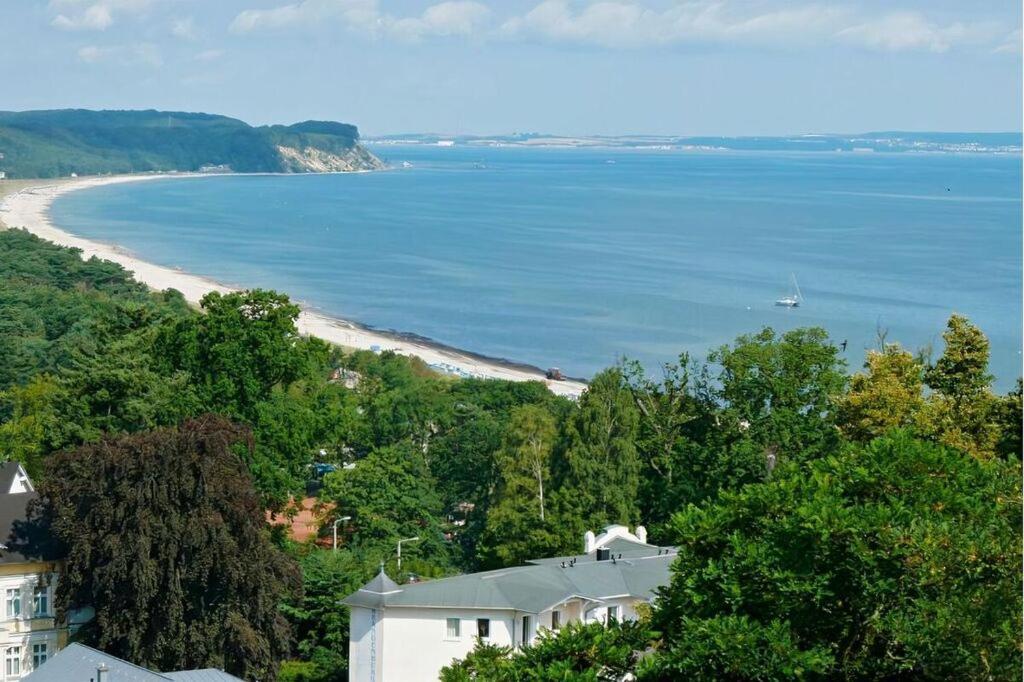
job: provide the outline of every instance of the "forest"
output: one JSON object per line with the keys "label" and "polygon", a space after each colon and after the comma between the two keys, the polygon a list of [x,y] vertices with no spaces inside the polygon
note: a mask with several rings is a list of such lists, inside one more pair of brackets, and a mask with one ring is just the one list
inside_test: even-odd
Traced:
{"label": "forest", "polygon": [[[0,112],[0,169],[10,178],[53,178],[66,176],[180,171],[185,172],[199,171],[205,166],[237,172],[303,172],[301,168],[290,162],[279,153],[280,145],[302,150],[311,147],[324,152],[343,155],[358,147],[359,134],[356,126],[336,122],[308,121],[288,126],[282,125],[254,127],[238,119],[213,114],[160,111],[101,111],[67,109],[43,111]],[[359,161],[373,167],[380,162],[363,150]]]}
{"label": "forest", "polygon": [[[119,267],[46,242],[18,229],[0,232],[0,460],[21,462],[37,482],[41,497],[32,520],[68,563],[56,596],[60,613],[89,604],[98,616],[81,633],[84,642],[158,670],[219,667],[247,679],[323,682],[347,679],[347,612],[337,602],[368,579],[382,562],[398,582],[520,564],[530,558],[578,552],[582,532],[612,523],[645,524],[653,542],[679,547],[671,578],[648,617],[636,623],[566,628],[517,653],[481,643],[470,657],[445,669],[444,680],[601,680],[632,674],[643,680],[924,679],[1021,679],[1021,382],[1009,395],[993,392],[985,333],[960,314],[949,317],[938,354],[908,349],[884,338],[852,369],[823,329],[753,330],[700,359],[683,355],[654,373],[626,359],[596,375],[579,401],[556,397],[542,384],[440,377],[414,358],[336,348],[296,333],[297,306],[282,293],[260,290],[207,295],[196,311],[176,291],[150,292]],[[299,544],[266,518],[287,519],[304,497],[315,497],[326,536]],[[394,562],[397,538],[421,537],[404,547],[401,573]],[[330,548],[331,521],[343,514],[338,550]]]}

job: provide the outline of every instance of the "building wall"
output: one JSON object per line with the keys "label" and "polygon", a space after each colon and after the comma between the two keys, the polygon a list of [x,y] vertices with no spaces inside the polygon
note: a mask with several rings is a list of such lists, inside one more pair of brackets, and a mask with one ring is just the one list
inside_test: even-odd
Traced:
{"label": "building wall", "polygon": [[[490,633],[487,642],[503,646],[512,646],[514,612],[510,611],[475,609],[395,608],[377,610],[376,640],[377,650],[376,661],[372,660],[372,609],[351,607],[349,682],[436,682],[441,669],[456,659],[464,658],[475,647],[477,632],[477,618],[490,619]],[[448,638],[447,633],[447,618],[458,618],[460,622],[459,638]]]}
{"label": "building wall", "polygon": [[[521,646],[523,642],[522,616],[530,616],[530,628],[525,641],[531,642],[551,625],[551,609],[537,615],[503,610],[428,608],[391,608],[375,610],[351,606],[349,681],[357,682],[435,682],[441,669],[455,660],[464,658],[475,648],[478,618],[490,618],[490,643],[503,646]],[[558,607],[562,614],[561,625],[578,620],[605,622],[608,610],[604,605],[585,612],[583,604],[575,600]],[[618,605],[622,621],[636,619],[636,598],[608,599],[608,604]],[[460,634],[456,640],[447,636],[447,618],[459,618]]]}
{"label": "building wall", "polygon": [[[33,645],[45,645],[47,657],[51,657],[67,643],[67,630],[56,623],[54,600],[57,580],[56,565],[46,563],[0,564],[0,680],[14,680],[27,676],[33,669]],[[35,614],[33,609],[34,591],[37,586],[45,587],[48,604],[48,613]],[[20,596],[20,615],[8,617],[8,590],[15,590]],[[8,653],[13,654],[14,647],[20,647],[18,670],[8,674]]]}

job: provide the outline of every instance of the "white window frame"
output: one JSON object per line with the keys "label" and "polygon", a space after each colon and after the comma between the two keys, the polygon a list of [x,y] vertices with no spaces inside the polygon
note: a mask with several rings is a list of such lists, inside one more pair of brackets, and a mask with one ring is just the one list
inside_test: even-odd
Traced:
{"label": "white window frame", "polygon": [[559,610],[553,609],[551,613],[551,631],[558,631],[562,627],[561,618],[561,611]]}
{"label": "white window frame", "polygon": [[[51,609],[50,588],[47,586],[38,586],[33,589],[32,612],[32,616],[38,618],[49,617],[51,614]],[[40,610],[39,606],[42,599],[45,608]]]}
{"label": "white window frame", "polygon": [[16,619],[22,617],[21,602],[21,588],[8,588],[5,593],[6,597],[6,615],[7,619]]}
{"label": "white window frame", "polygon": [[32,643],[32,669],[35,670],[46,662],[49,657],[49,643],[45,641]]}
{"label": "white window frame", "polygon": [[445,641],[461,641],[461,618],[455,617],[448,617],[445,622]]}
{"label": "white window frame", "polygon": [[522,645],[527,645],[530,640],[530,633],[532,625],[532,617],[528,614],[524,614],[520,620],[522,629],[521,638]]}
{"label": "white window frame", "polygon": [[620,609],[619,605],[612,605],[607,607],[606,618],[606,625],[611,624],[612,620],[619,621],[621,620]]}
{"label": "white window frame", "polygon": [[[477,618],[477,635],[480,639],[487,640],[491,639],[491,618]],[[480,635],[481,626],[482,622],[486,622],[487,635]]]}
{"label": "white window frame", "polygon": [[16,678],[20,677],[22,673],[21,658],[21,646],[8,646],[5,650],[5,661],[4,665],[5,679],[13,677]]}

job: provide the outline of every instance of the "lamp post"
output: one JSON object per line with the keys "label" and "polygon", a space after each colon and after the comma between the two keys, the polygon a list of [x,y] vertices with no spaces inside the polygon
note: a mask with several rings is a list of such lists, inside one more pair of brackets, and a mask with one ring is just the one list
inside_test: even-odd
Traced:
{"label": "lamp post", "polygon": [[402,543],[407,542],[411,542],[418,541],[420,538],[417,536],[413,537],[399,540],[397,544],[397,569],[400,573],[401,567],[401,553]]}
{"label": "lamp post", "polygon": [[337,530],[338,524],[346,521],[351,520],[351,516],[343,516],[336,519],[333,523],[332,530],[333,536],[333,540],[332,551],[335,552],[337,551]]}

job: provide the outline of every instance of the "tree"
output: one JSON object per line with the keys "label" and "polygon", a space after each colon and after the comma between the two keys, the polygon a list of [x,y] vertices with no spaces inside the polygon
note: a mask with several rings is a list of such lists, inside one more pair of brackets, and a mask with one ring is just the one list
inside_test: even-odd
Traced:
{"label": "tree", "polygon": [[941,442],[979,457],[989,457],[994,453],[999,435],[994,419],[997,402],[990,388],[992,377],[988,372],[989,343],[983,332],[961,315],[951,315],[943,335],[944,351],[938,361],[925,371],[925,382],[935,392],[929,398],[924,417],[926,424],[925,429]]}
{"label": "tree", "polygon": [[324,366],[328,353],[328,346],[319,340],[299,338],[295,325],[300,310],[285,295],[263,289],[223,294],[211,291],[200,302],[205,315],[187,317],[165,326],[158,340],[160,355],[168,359],[172,368],[188,371],[199,389],[207,408],[252,421],[255,417],[257,403],[268,398],[275,387],[288,385],[308,373],[312,366]]}
{"label": "tree", "polygon": [[469,682],[473,680],[486,680],[494,682],[517,682],[524,680],[616,681],[625,679],[634,668],[642,652],[650,646],[653,634],[644,620],[605,624],[597,622],[585,624],[574,621],[558,631],[543,631],[536,642],[517,651],[479,641],[475,649],[464,659],[443,668],[440,676],[441,682]]}
{"label": "tree", "polygon": [[724,346],[709,354],[709,362],[720,367],[716,383],[705,380],[699,390],[724,408],[718,416],[719,424],[735,432],[737,425],[741,427],[742,436],[763,449],[766,459],[797,455],[818,456],[834,449],[838,441],[833,422],[834,399],[844,391],[846,384],[845,364],[822,328],[797,328],[779,336],[769,327],[757,334],[740,336],[732,346]]}
{"label": "tree", "polygon": [[552,450],[555,444],[556,430],[554,419],[544,408],[532,404],[512,409],[504,441],[497,457],[500,476],[492,501],[488,509],[486,525],[478,547],[479,560],[484,566],[493,567],[522,564],[526,560],[547,555],[561,546],[557,529],[558,521],[545,516],[545,485],[550,477]]}
{"label": "tree", "polygon": [[301,560],[304,591],[287,602],[281,609],[292,624],[293,637],[296,643],[295,652],[304,660],[312,663],[314,670],[304,678],[310,682],[343,682],[348,679],[347,651],[349,628],[349,609],[339,607],[341,600],[355,591],[374,575],[377,567],[367,562],[357,554],[345,549],[334,552],[313,548]]}
{"label": "tree", "polygon": [[596,375],[579,401],[579,407],[570,417],[568,425],[568,445],[565,455],[561,488],[562,525],[577,539],[585,528],[595,528],[611,523],[634,524],[640,519],[637,501],[639,487],[640,463],[636,447],[639,415],[631,393],[619,368],[611,368]]}
{"label": "tree", "polygon": [[880,351],[869,351],[865,364],[866,372],[855,374],[851,379],[849,390],[838,401],[837,420],[846,436],[856,440],[867,441],[884,434],[892,429],[913,427],[918,421],[924,404],[923,387],[924,366],[914,356],[896,344],[888,344]]}
{"label": "tree", "polygon": [[417,536],[421,540],[403,547],[404,558],[428,557],[441,565],[447,565],[449,550],[444,541],[440,520],[442,509],[435,485],[420,451],[408,444],[378,448],[355,463],[354,468],[336,471],[325,476],[321,498],[335,503],[338,513],[352,517],[350,526],[355,529],[350,541],[353,547],[371,559],[390,559],[395,555],[397,540]]}
{"label": "tree", "polygon": [[235,449],[252,444],[246,431],[219,417],[207,416],[170,428],[117,437],[58,454],[48,462],[48,474],[40,486],[41,504],[38,512],[65,547],[65,568],[57,588],[56,603],[62,618],[77,608],[93,607],[96,618],[81,632],[88,643],[140,665],[166,671],[217,666],[247,679],[273,680],[287,645],[287,625],[277,608],[283,596],[298,585],[294,565],[270,543],[259,498]]}
{"label": "tree", "polygon": [[671,531],[679,550],[670,585],[661,590],[653,624],[664,639],[647,679],[790,679],[801,675],[845,679],[1021,679],[1020,464],[998,460],[983,461],[899,431],[863,446],[849,446],[837,455],[782,467],[770,481],[723,494],[710,506],[687,508],[674,518]]}

